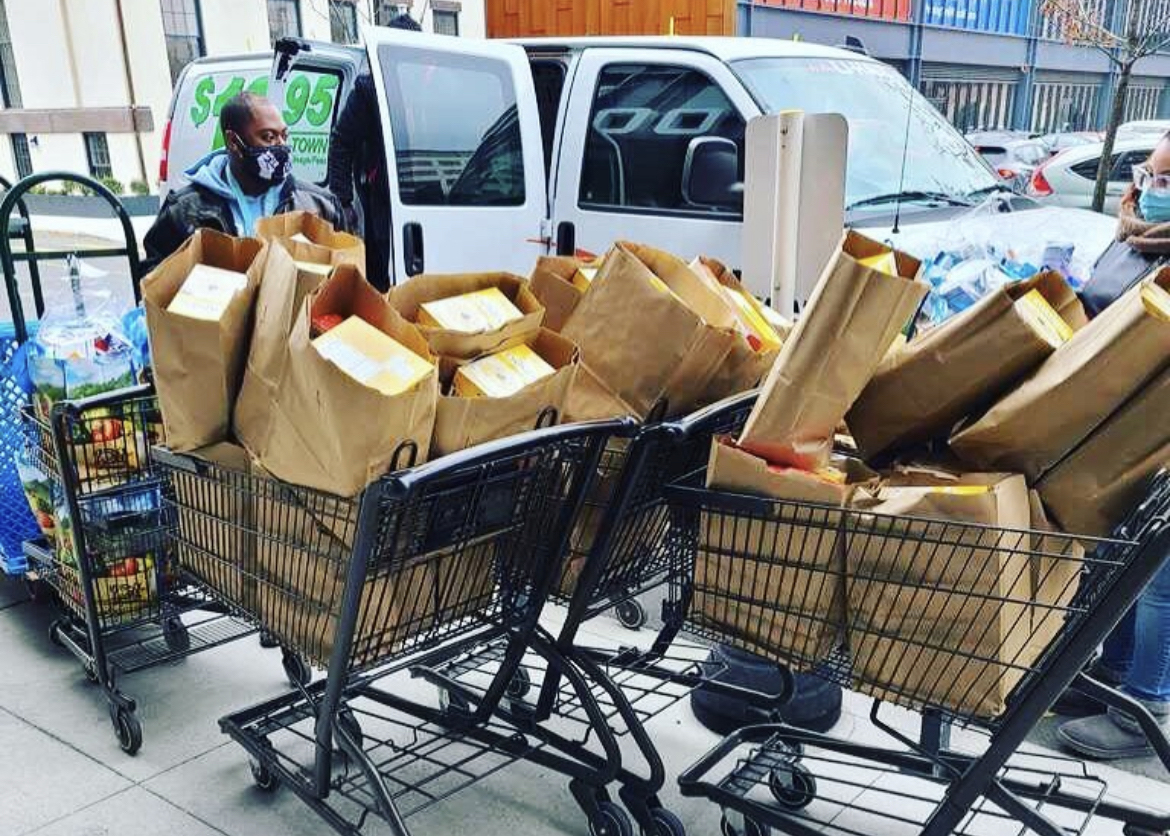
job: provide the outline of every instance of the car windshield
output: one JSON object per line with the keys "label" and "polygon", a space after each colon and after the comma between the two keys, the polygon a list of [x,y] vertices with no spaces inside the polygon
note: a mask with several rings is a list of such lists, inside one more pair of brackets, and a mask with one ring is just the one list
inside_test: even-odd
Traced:
{"label": "car windshield", "polygon": [[[850,125],[846,191],[846,206],[904,192],[944,195],[960,200],[995,187],[999,181],[969,143],[894,69],[870,60],[790,58],[763,58],[734,61],[733,68],[762,108],[771,113],[794,109],[821,113],[840,112]],[[901,172],[905,144],[905,176]]]}

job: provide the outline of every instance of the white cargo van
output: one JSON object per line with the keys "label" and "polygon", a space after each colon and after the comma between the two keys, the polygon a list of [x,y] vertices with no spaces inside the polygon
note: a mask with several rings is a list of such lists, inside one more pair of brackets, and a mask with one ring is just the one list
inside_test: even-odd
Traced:
{"label": "white cargo van", "polygon": [[[503,269],[526,274],[541,253],[603,252],[616,238],[643,241],[688,257],[703,252],[737,267],[740,262],[745,124],[755,116],[791,109],[842,113],[850,123],[846,194],[847,222],[889,238],[896,204],[900,209],[899,242],[906,247],[1004,187],[978,154],[896,70],[861,54],[803,43],[768,39],[656,37],[483,41],[371,28],[365,31],[366,49],[315,43],[285,43],[293,53],[288,74],[277,73],[271,55],[195,61],[181,75],[172,106],[164,187],[180,185],[182,170],[220,143],[213,120],[226,98],[242,89],[267,90],[269,68],[284,81],[284,103],[298,176],[321,182],[330,126],[356,75],[369,62],[378,90],[389,161],[393,238],[392,274],[398,281],[421,272]],[[1027,198],[1004,196],[1002,219],[993,218],[997,235],[1045,235],[1067,239],[1075,228],[1081,272],[1111,240],[1112,220],[1074,210],[1040,208]]]}

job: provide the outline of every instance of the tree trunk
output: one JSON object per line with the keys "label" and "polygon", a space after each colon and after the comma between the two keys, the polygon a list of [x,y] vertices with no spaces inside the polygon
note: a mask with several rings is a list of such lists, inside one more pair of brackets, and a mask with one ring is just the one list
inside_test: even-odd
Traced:
{"label": "tree trunk", "polygon": [[1123,120],[1126,100],[1132,72],[1132,62],[1125,62],[1121,67],[1117,87],[1114,92],[1111,110],[1106,129],[1102,151],[1097,172],[1095,187],[1091,209],[1099,213],[1103,210],[1108,182],[1112,167],[1113,150],[1118,129]]}

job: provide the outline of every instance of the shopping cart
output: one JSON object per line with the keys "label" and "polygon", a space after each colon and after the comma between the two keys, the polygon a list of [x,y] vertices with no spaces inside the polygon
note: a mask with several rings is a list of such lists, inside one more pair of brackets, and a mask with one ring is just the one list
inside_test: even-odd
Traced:
{"label": "shopping cart", "polygon": [[[1072,681],[1138,719],[1164,762],[1170,766],[1170,748],[1153,718],[1135,700],[1094,683],[1080,671],[1157,570],[1170,548],[1170,477],[1163,471],[1151,481],[1146,499],[1107,540],[879,514],[705,490],[700,473],[666,489],[672,511],[671,538],[694,556],[688,622],[706,636],[809,669],[874,697],[871,721],[890,737],[882,746],[775,725],[752,726],[729,736],[678,779],[684,795],[706,797],[722,807],[724,836],[764,836],[773,827],[792,834],[921,834],[1033,833],[1050,836],[1084,833],[1094,816],[1123,821],[1130,836],[1150,836],[1170,830],[1170,803],[1155,811],[1110,800],[1105,783],[1079,761],[1021,749],[1024,739]],[[934,750],[899,730],[891,704],[918,711],[936,710],[954,725],[963,747]]]}
{"label": "shopping cart", "polygon": [[[503,698],[526,651],[536,652],[572,683],[595,723],[603,722],[588,685],[538,627],[539,614],[559,571],[567,537],[608,439],[629,431],[625,421],[607,421],[542,429],[471,449],[381,479],[349,501],[186,456],[159,452],[155,457],[167,472],[174,518],[172,536],[181,561],[198,561],[265,630],[327,670],[325,679],[221,719],[221,728],[250,753],[255,783],[266,789],[285,783],[340,833],[359,834],[372,814],[384,819],[394,833],[407,834],[404,819],[522,758],[571,776],[575,789],[597,809],[597,796],[612,779],[619,753],[607,748],[597,768],[557,756],[558,735],[511,711]],[[492,644],[503,639],[504,656],[493,682],[483,693],[465,689],[439,671],[448,660],[472,647]],[[426,699],[409,697],[412,677],[430,684]],[[221,512],[226,506],[247,509],[233,518]]]}
{"label": "shopping cart", "polygon": [[[150,450],[162,437],[161,415],[151,386],[127,387],[86,398],[23,405],[18,424],[25,459],[39,476],[28,489],[39,505],[40,530],[22,544],[29,578],[49,588],[61,614],[50,626],[49,640],[75,654],[89,679],[102,687],[120,747],[134,755],[143,743],[135,700],[121,691],[118,683],[122,675],[174,661],[252,633],[251,624],[229,617],[210,594],[179,574],[169,554],[159,479],[152,466]],[[25,252],[13,253],[7,240],[0,239],[0,252],[19,343],[29,338],[14,265],[20,260],[29,264],[35,308],[39,319],[45,308],[37,265],[44,261],[64,261],[73,257],[126,257],[135,299],[140,299],[137,248],[128,217],[117,198],[102,185],[78,174],[45,173],[24,179],[10,190],[0,205],[0,224],[5,224],[27,190],[46,181],[62,180],[79,184],[107,200],[126,234],[122,246],[94,247],[79,251],[37,251],[27,239]]]}
{"label": "shopping cart", "polygon": [[[532,722],[574,731],[563,735],[561,753],[571,759],[601,768],[599,749],[617,746],[617,738],[629,736],[637,751],[638,771],[630,767],[631,751],[615,776],[625,810],[607,802],[608,834],[633,833],[629,812],[643,833],[682,836],[685,826],[663,803],[659,795],[665,783],[665,767],[645,724],[700,686],[743,700],[767,713],[788,699],[793,686],[790,673],[782,668],[780,693],[762,694],[719,681],[725,670],[709,661],[707,645],[679,637],[685,627],[686,603],[682,581],[690,574],[685,551],[668,548],[670,523],[664,486],[706,463],[713,436],[738,432],[750,412],[757,393],[751,392],[729,398],[678,421],[648,423],[632,437],[613,440],[602,457],[597,479],[571,535],[564,572],[552,597],[565,606],[565,618],[557,633],[556,646],[590,684],[606,721],[600,726],[582,705],[575,690],[564,682],[561,668],[549,668],[537,654],[525,656],[507,693],[513,711],[531,716]],[[664,585],[674,592],[663,603],[663,626],[646,647],[590,647],[581,637],[581,626],[613,607]],[[503,646],[480,646],[452,660],[443,673],[464,687],[482,694],[495,679],[505,656]]]}

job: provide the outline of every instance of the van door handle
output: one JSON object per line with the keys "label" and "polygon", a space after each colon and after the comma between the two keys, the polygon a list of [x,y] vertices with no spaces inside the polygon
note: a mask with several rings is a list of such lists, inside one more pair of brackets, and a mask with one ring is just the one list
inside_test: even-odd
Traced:
{"label": "van door handle", "polygon": [[556,244],[556,254],[559,256],[572,256],[576,253],[575,234],[575,228],[573,223],[567,222],[560,222],[557,227]]}
{"label": "van door handle", "polygon": [[403,232],[403,251],[405,271],[408,277],[414,276],[423,273],[425,267],[424,252],[423,229],[421,224],[417,222],[409,222],[404,225]]}

